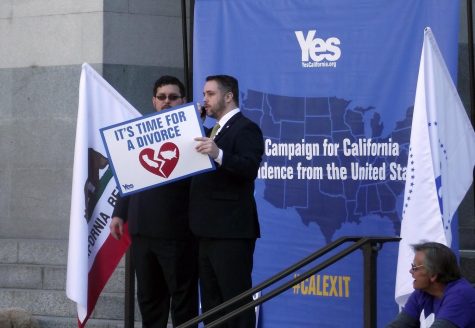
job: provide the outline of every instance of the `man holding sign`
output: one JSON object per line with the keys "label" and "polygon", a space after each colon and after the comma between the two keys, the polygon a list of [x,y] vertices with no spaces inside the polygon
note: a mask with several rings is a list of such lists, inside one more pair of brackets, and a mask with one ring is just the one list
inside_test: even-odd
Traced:
{"label": "man holding sign", "polygon": [[[137,193],[127,197],[120,198],[114,211],[110,227],[113,238],[120,239],[123,233],[123,224],[127,220],[132,240],[132,255],[137,277],[137,295],[144,327],[163,328],[167,327],[168,318],[170,310],[174,327],[198,315],[197,256],[197,250],[196,243],[189,229],[188,211],[190,178],[187,178]],[[155,82],[152,101],[154,108],[159,111],[186,103],[184,86],[177,78],[170,76],[163,76]]]}
{"label": "man holding sign", "polygon": [[[207,115],[217,120],[217,124],[209,134],[209,137],[198,137],[196,149],[199,153],[209,155],[217,164],[217,170],[194,176],[192,179],[190,197],[190,227],[199,240],[199,271],[203,312],[208,310],[252,287],[251,275],[253,266],[253,256],[256,238],[260,237],[260,232],[254,193],[254,184],[264,149],[262,133],[258,125],[243,116],[239,109],[239,98],[238,81],[229,75],[208,76],[204,89],[204,105]],[[255,313],[252,309],[228,321],[226,327],[255,327]],[[245,302],[253,300],[250,296]]]}

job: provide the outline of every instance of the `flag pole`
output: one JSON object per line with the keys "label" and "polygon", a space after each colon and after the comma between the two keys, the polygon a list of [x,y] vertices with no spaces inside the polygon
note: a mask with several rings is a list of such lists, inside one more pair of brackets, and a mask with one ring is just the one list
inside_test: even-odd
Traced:
{"label": "flag pole", "polygon": [[[470,92],[469,90],[470,98],[470,114],[472,126],[475,127],[475,95],[474,82],[475,78],[474,73],[474,53],[473,30],[473,23],[472,4],[472,0],[467,0],[466,3],[467,17],[468,39],[468,46],[469,78],[469,84]],[[475,191],[474,193],[473,202],[475,207]],[[475,171],[473,177],[475,182]]]}
{"label": "flag pole", "polygon": [[470,97],[470,108],[472,125],[474,125],[475,117],[474,103],[475,101],[474,78],[474,54],[473,31],[473,25],[472,4],[472,0],[467,0],[467,11],[468,45],[468,49],[469,75]]}
{"label": "flag pole", "polygon": [[135,300],[135,273],[132,259],[131,255],[131,251],[130,246],[126,253],[125,262],[125,291],[124,314],[124,328],[134,328]]}
{"label": "flag pole", "polygon": [[194,42],[193,44],[194,38],[194,16],[195,0],[190,0],[190,62],[189,75],[189,79],[191,82],[189,87],[188,92],[190,96],[189,101],[193,101],[193,50]]}
{"label": "flag pole", "polygon": [[[181,7],[182,29],[183,52],[184,80],[188,97],[191,93],[192,95],[191,88],[189,68],[188,47],[188,35],[187,31],[186,12],[186,0],[181,0]],[[188,98],[188,100],[191,100],[191,98]]]}

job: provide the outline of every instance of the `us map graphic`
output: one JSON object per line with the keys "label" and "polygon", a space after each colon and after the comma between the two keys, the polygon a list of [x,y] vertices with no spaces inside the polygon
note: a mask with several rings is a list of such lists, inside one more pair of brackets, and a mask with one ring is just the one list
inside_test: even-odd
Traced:
{"label": "us map graphic", "polygon": [[336,231],[341,228],[343,223],[359,224],[362,217],[372,215],[388,218],[393,225],[395,234],[399,234],[401,203],[404,192],[404,180],[397,172],[398,178],[393,179],[393,175],[389,171],[390,167],[399,169],[406,166],[413,107],[408,108],[405,115],[386,136],[382,136],[384,124],[376,108],[372,107],[364,108],[352,105],[352,101],[333,97],[291,97],[264,93],[248,89],[241,108],[245,115],[259,124],[266,139],[273,143],[314,143],[323,144],[325,140],[340,144],[345,140],[356,141],[371,138],[372,143],[397,144],[399,151],[397,156],[372,155],[354,156],[345,155],[341,149],[334,157],[322,156],[295,156],[290,159],[285,156],[269,156],[265,154],[261,165],[276,166],[291,166],[295,168],[303,163],[307,166],[324,168],[328,166],[344,167],[349,171],[355,167],[369,167],[380,168],[385,179],[331,179],[326,170],[322,170],[324,177],[319,179],[264,179],[264,199],[278,209],[295,208],[303,224],[315,223],[319,226],[327,242],[331,241]]}

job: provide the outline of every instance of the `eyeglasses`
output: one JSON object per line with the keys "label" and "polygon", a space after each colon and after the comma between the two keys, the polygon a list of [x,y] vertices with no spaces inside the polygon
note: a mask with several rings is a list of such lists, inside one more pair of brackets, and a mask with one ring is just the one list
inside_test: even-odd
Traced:
{"label": "eyeglasses", "polygon": [[419,265],[415,265],[414,263],[411,263],[411,269],[414,273],[415,272],[420,268],[424,266],[423,264]]}
{"label": "eyeglasses", "polygon": [[168,97],[168,100],[172,101],[176,101],[177,99],[181,98],[181,96],[176,94],[170,94],[168,95],[164,94],[160,94],[155,96],[158,100],[163,101],[165,101]]}

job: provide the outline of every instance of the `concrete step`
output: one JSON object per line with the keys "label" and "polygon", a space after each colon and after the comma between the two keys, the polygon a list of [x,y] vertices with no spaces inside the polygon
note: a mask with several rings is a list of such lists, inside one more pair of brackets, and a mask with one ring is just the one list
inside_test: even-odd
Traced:
{"label": "concrete step", "polygon": [[[32,239],[10,239],[0,238],[0,263],[5,264],[9,263],[12,264],[37,264],[42,265],[65,266],[67,265],[67,258],[68,240],[54,240]],[[117,267],[124,267],[125,260],[123,258]]]}
{"label": "concrete step", "polygon": [[[38,321],[41,328],[76,328],[78,327],[76,318],[69,318],[49,316],[34,316]],[[89,328],[124,328],[124,320],[113,320],[93,319],[89,319],[86,325]],[[136,321],[134,325],[135,328],[141,328],[142,326],[141,322]],[[166,328],[172,328],[171,324]]]}
{"label": "concrete step", "polygon": [[[30,264],[19,264],[15,263],[1,264],[0,262],[0,288],[36,289],[53,290],[60,290],[65,291],[66,287],[66,266]],[[117,267],[105,287],[103,292],[116,293],[123,293],[125,290],[125,268]]]}
{"label": "concrete step", "polygon": [[67,250],[68,244],[66,240],[48,240],[26,239],[0,239],[0,263],[15,263],[30,264],[53,265],[66,265],[67,261]]}
{"label": "concrete step", "polygon": [[[0,308],[20,307],[26,310],[30,313],[36,316],[51,316],[58,317],[75,318],[77,314],[76,309],[76,304],[67,298],[64,291],[29,289],[1,288],[0,291]],[[118,320],[122,320],[124,315],[124,295],[120,293],[107,293],[103,292],[100,297],[92,314],[91,318],[97,319]],[[138,307],[136,304],[135,309],[135,317],[138,321],[140,318]]]}
{"label": "concrete step", "polygon": [[468,281],[475,285],[475,250],[461,250],[460,253],[460,263],[462,274]]}

